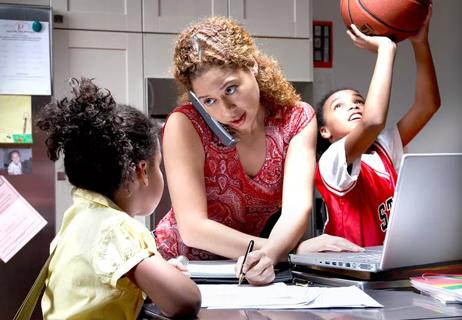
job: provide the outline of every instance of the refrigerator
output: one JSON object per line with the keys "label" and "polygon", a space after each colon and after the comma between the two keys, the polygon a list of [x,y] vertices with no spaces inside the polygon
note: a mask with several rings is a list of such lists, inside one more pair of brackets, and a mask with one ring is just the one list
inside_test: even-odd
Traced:
{"label": "refrigerator", "polygon": [[[45,136],[33,125],[38,113],[43,106],[50,101],[52,93],[51,88],[52,79],[51,38],[51,8],[43,6],[0,4],[0,38],[1,45],[0,52],[0,96],[23,97],[30,97],[29,111],[23,113],[24,134],[9,141],[10,135],[4,133],[4,138],[0,140],[1,159],[0,174],[6,178],[10,183],[47,221],[47,225],[36,235],[14,256],[6,263],[0,260],[0,320],[12,319],[28,292],[49,254],[49,245],[55,234],[55,173],[53,161],[48,160],[45,145]],[[8,29],[13,24],[18,32],[27,32],[24,26],[34,23],[35,32],[39,32],[38,27],[47,27],[49,31],[42,36],[48,40],[42,45],[42,49],[46,50],[48,45],[48,63],[44,66],[49,69],[47,79],[48,83],[40,81],[39,86],[44,85],[48,88],[45,92],[40,87],[37,92],[27,87],[18,85],[18,91],[9,92],[7,88],[18,79],[9,77],[8,73],[12,63],[8,60],[6,55],[13,53],[5,47]],[[22,166],[22,173],[17,175],[9,174],[6,165],[8,161],[7,155],[13,150],[24,150]],[[40,60],[40,52],[31,50],[24,50],[24,56],[18,56],[15,52],[15,58],[20,58],[19,67],[27,67],[26,63],[38,61],[37,68],[44,67]],[[1,125],[0,132],[5,132],[8,125],[6,107],[4,102],[0,107],[0,121]],[[31,319],[42,319],[39,301]],[[26,135],[26,126],[30,130]]]}

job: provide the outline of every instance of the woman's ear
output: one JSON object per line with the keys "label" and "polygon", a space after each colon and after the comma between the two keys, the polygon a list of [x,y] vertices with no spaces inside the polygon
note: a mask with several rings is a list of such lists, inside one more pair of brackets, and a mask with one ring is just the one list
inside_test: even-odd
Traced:
{"label": "woman's ear", "polygon": [[328,129],[324,126],[323,126],[321,127],[320,127],[319,131],[322,138],[329,140],[332,136],[332,135]]}
{"label": "woman's ear", "polygon": [[256,77],[258,74],[258,65],[256,61],[255,62],[252,68],[251,69],[251,73]]}

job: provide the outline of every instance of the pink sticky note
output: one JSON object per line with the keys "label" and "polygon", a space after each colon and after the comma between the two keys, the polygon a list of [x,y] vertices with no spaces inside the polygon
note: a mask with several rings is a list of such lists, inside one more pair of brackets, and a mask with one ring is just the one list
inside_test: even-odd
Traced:
{"label": "pink sticky note", "polygon": [[5,177],[0,175],[0,259],[6,263],[38,233],[48,222],[26,201],[8,181]]}

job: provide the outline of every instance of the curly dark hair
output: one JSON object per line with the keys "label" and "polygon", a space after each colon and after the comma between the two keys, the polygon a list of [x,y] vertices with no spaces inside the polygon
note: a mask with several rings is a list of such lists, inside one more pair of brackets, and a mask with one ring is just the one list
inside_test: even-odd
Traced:
{"label": "curly dark hair", "polygon": [[108,90],[99,88],[94,84],[92,79],[82,78],[78,80],[72,78],[70,82],[74,96],[55,102],[51,102],[42,109],[36,123],[38,128],[46,132],[48,136],[46,140],[48,156],[54,162],[63,154],[65,170],[71,184],[77,187],[97,192],[112,199],[114,192],[127,183],[134,180],[136,164],[143,160],[149,161],[150,166],[154,165],[151,160],[158,147],[159,125],[134,108],[126,105],[117,104]]}
{"label": "curly dark hair", "polygon": [[345,90],[351,90],[356,92],[360,94],[358,90],[348,87],[341,87],[343,88],[338,88],[330,91],[322,97],[322,98],[316,105],[316,114],[318,129],[317,138],[316,157],[318,161],[323,153],[327,150],[330,145],[330,141],[326,139],[321,136],[320,131],[321,127],[325,126],[324,111],[325,103],[331,96],[337,92]]}

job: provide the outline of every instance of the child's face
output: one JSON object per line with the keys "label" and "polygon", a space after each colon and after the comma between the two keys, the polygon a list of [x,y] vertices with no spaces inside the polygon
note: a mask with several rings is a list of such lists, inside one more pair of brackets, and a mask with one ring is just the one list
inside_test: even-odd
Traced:
{"label": "child's face", "polygon": [[331,95],[326,101],[323,107],[323,113],[325,125],[320,128],[320,132],[322,137],[329,140],[332,143],[341,139],[351,132],[356,125],[361,121],[364,110],[364,99],[356,90],[340,90]]}
{"label": "child's face", "polygon": [[15,152],[11,154],[11,161],[15,163],[15,164],[19,164],[21,160],[21,159],[20,155],[16,152]]}

